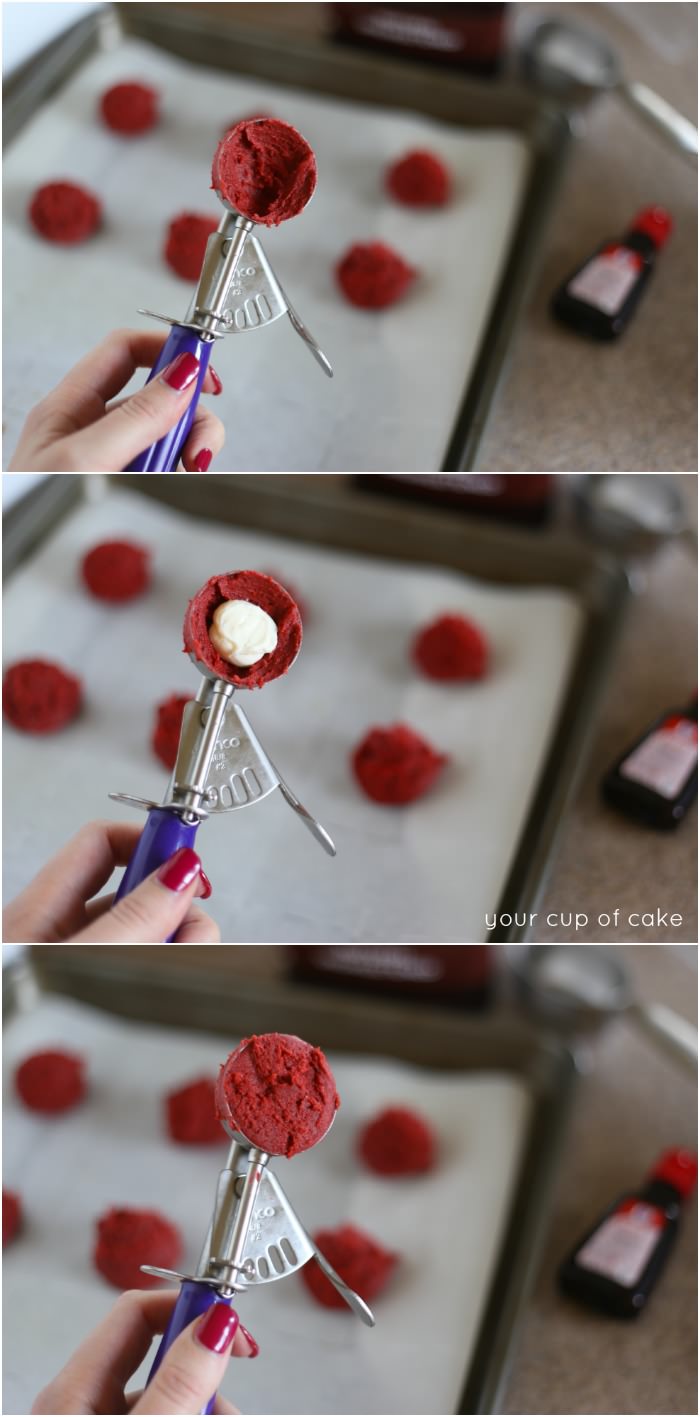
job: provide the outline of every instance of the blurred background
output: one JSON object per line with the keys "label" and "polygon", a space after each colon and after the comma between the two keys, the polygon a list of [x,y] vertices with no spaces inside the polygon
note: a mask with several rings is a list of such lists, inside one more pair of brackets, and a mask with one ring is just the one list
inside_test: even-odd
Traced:
{"label": "blurred background", "polygon": [[[697,102],[697,10],[693,4],[509,4],[430,6],[391,4],[130,5],[10,4],[4,7],[6,102],[5,208],[7,236],[5,406],[6,466],[27,409],[112,325],[135,322],[139,305],[182,318],[190,293],[161,260],[166,225],[182,209],[221,214],[208,187],[211,156],[225,124],[262,106],[298,122],[318,151],[320,182],[312,208],[283,231],[266,233],[264,244],[286,288],[337,368],[335,384],[324,385],[283,321],[257,338],[222,350],[224,394],[217,407],[232,431],[221,465],[234,470],[387,470],[477,467],[487,470],[691,470],[697,467],[696,175],[684,156],[628,102],[652,91],[692,123]],[[553,294],[603,243],[621,239],[641,209],[665,208],[674,226],[632,323],[614,344],[600,344],[554,322],[548,310]],[[380,315],[344,304],[332,272],[349,241],[388,241],[423,275],[402,305]],[[106,204],[103,229],[77,253],[38,240],[25,219],[31,192],[58,173],[95,188]],[[382,171],[408,147],[433,149],[455,168],[457,196],[441,213],[399,207],[382,193]],[[163,122],[145,138],[125,143],[95,120],[99,98],[109,82],[150,80],[163,96]],[[569,27],[543,66],[536,36],[552,22]],[[26,334],[26,312],[40,301],[44,340]],[[424,397],[417,420],[413,392],[420,385]]]}
{"label": "blurred background", "polygon": [[[697,478],[666,475],[369,477],[48,478],[29,488],[23,476],[5,478],[5,666],[33,655],[57,661],[84,680],[82,715],[59,734],[32,735],[5,721],[5,811],[14,828],[5,838],[5,892],[8,899],[85,819],[106,814],[108,790],[162,799],[166,770],[151,746],[157,708],[170,694],[194,695],[198,676],[181,652],[181,622],[188,599],[210,575],[245,564],[267,570],[292,587],[302,606],[305,629],[303,652],[290,675],[241,700],[269,755],[337,842],[337,860],[325,857],[275,792],[254,810],[211,819],[200,838],[225,942],[555,941],[688,942],[696,936],[696,561]],[[353,774],[350,756],[369,728],[404,721],[450,760],[429,792],[404,808],[368,800]],[[439,683],[418,672],[411,650],[419,630],[445,612],[460,612],[481,629],[489,646],[486,672],[467,683]],[[152,556],[152,586],[130,604],[114,605],[89,594],[79,567],[93,545],[117,537],[147,546]],[[616,766],[641,744],[643,763],[667,743],[655,733],[672,722],[683,737],[685,754],[671,786],[624,779]],[[231,881],[232,852],[246,861],[244,878]],[[44,612],[47,584],[58,608],[49,628]],[[259,886],[275,862],[275,893]]]}
{"label": "blurred background", "polygon": [[[182,1227],[190,1263],[205,1233],[222,1149],[173,1143],[165,1118],[164,1094],[216,1068],[241,1035],[277,1030],[297,1033],[327,1051],[343,1101],[333,1130],[317,1149],[273,1165],[309,1230],[350,1221],[400,1256],[393,1279],[374,1302],[378,1327],[367,1332],[349,1315],[316,1308],[296,1276],[241,1298],[241,1311],[261,1346],[260,1362],[229,1374],[224,1392],[249,1411],[364,1412],[415,1412],[682,1412],[692,1410],[697,1380],[697,1242],[695,1197],[686,1195],[674,1251],[640,1316],[628,1324],[558,1292],[557,1274],[564,1259],[618,1197],[638,1193],[664,1152],[697,1147],[697,947],[552,948],[402,947],[54,947],[4,950],[3,1185],[22,1196],[24,1225],[4,1255],[5,1405],[19,1411],[116,1296],[89,1262],[93,1221],[108,1205],[152,1205]],[[386,1105],[407,1107],[429,1119],[437,1147],[432,1169],[418,1176],[374,1177],[357,1160],[358,1129]],[[41,1048],[61,1048],[84,1056],[89,1090],[81,1106],[50,1119],[23,1107],[13,1082],[16,1066]],[[25,1346],[27,1306],[45,1337],[38,1354]],[[406,1330],[421,1322],[428,1341],[420,1351],[406,1343]],[[30,1277],[40,1255],[44,1282],[38,1292]],[[47,1167],[52,1177],[50,1208],[46,1205]]]}

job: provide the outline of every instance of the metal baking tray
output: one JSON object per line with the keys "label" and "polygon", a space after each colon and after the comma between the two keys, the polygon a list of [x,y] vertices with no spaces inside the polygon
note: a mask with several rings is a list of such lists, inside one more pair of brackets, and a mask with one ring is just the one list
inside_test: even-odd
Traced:
{"label": "metal baking tray", "polygon": [[[215,967],[216,950],[190,954],[186,967],[172,971],[149,962],[144,948],[35,946],[30,950],[34,979],[40,990],[61,993],[112,1013],[140,1020],[232,1035],[279,1030],[312,1037],[323,1049],[381,1054],[430,1068],[508,1071],[526,1082],[532,1099],[531,1114],[500,1251],[484,1307],[476,1345],[457,1410],[461,1414],[500,1412],[517,1342],[518,1330],[536,1273],[548,1221],[549,1201],[577,1074],[574,1059],[563,1044],[540,1034],[510,1015],[474,1016],[455,1010],[371,999],[343,988],[342,992],[303,987],[272,979],[252,981]],[[5,990],[10,1009],[33,991],[24,965],[18,965]],[[204,968],[198,964],[204,952],[208,958]]]}
{"label": "metal baking tray", "polygon": [[503,126],[526,137],[530,152],[529,170],[509,250],[474,365],[452,429],[445,429],[444,470],[472,469],[518,316],[527,296],[550,206],[561,174],[571,134],[569,116],[550,101],[508,80],[481,82],[399,59],[388,59],[309,39],[258,32],[248,27],[220,26],[213,13],[202,13],[203,7],[130,3],[99,11],[86,17],[17,71],[4,86],[4,143],[11,141],[41,102],[57,90],[96,51],[117,44],[122,34],[141,38],[191,62],[341,98],[419,112],[441,120],[473,128]]}
{"label": "metal baking tray", "polygon": [[[490,943],[523,942],[530,937],[524,918],[537,907],[553,859],[559,831],[580,779],[595,722],[595,713],[630,588],[623,566],[585,545],[554,532],[522,532],[498,525],[374,497],[347,485],[331,474],[226,474],[158,478],[151,475],[114,474],[109,479],[129,491],[144,494],[195,517],[229,522],[288,538],[388,558],[434,564],[500,584],[545,585],[567,588],[576,594],[585,617],[568,683],[540,777],[496,911],[498,916],[510,915],[512,920],[489,933]],[[4,572],[9,573],[85,494],[84,479],[67,475],[50,479],[9,510],[5,518]],[[290,491],[288,478],[295,477],[294,491]]]}

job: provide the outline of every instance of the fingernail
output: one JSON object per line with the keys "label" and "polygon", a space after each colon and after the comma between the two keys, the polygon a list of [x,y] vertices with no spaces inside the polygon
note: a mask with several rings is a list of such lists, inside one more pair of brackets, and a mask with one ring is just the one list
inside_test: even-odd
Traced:
{"label": "fingernail", "polygon": [[240,1331],[250,1345],[251,1351],[247,1356],[251,1358],[258,1356],[260,1349],[258,1344],[250,1332],[246,1329],[244,1325],[240,1324]]}
{"label": "fingernail", "polygon": [[200,896],[204,899],[209,899],[212,894],[212,886],[210,881],[203,868],[200,865]]}
{"label": "fingernail", "polygon": [[204,447],[198,454],[195,460],[195,466],[196,470],[203,472],[207,470],[211,464],[213,455],[212,450]]}
{"label": "fingernail", "polygon": [[188,847],[181,847],[157,870],[156,877],[160,883],[170,891],[179,892],[186,890],[202,873],[200,859],[195,851]]}
{"label": "fingernail", "polygon": [[209,369],[214,385],[214,395],[220,395],[223,390],[223,384],[216,370],[210,364]]}
{"label": "fingernail", "polygon": [[200,368],[199,362],[191,352],[185,351],[176,357],[163,371],[160,376],[161,381],[165,383],[175,391],[181,392],[188,388],[198,375]]}
{"label": "fingernail", "polygon": [[238,1315],[225,1302],[216,1302],[208,1311],[195,1333],[196,1340],[207,1349],[218,1354],[224,1354],[234,1339],[239,1323]]}

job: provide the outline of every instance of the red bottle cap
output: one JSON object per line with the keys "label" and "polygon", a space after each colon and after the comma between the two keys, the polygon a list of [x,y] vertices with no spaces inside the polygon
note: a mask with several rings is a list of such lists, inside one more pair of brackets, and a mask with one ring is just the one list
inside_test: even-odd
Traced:
{"label": "red bottle cap", "polygon": [[698,1158],[696,1153],[681,1149],[677,1149],[664,1152],[651,1173],[651,1179],[665,1182],[675,1188],[682,1197],[686,1197],[692,1193],[697,1183],[698,1165]]}
{"label": "red bottle cap", "polygon": [[639,212],[632,223],[631,229],[636,232],[642,232],[652,240],[657,248],[661,248],[673,230],[673,222],[671,216],[664,208],[657,206],[651,206]]}

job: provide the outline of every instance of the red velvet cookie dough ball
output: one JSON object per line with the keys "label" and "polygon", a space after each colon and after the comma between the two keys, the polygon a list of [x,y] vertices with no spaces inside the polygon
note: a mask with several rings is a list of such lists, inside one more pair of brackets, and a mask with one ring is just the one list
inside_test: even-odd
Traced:
{"label": "red velvet cookie dough ball", "polygon": [[488,643],[483,633],[475,623],[460,614],[447,614],[439,617],[421,630],[415,638],[412,649],[413,659],[425,675],[435,680],[458,681],[479,679],[486,673],[488,661]]}
{"label": "red velvet cookie dough ball", "polygon": [[399,723],[385,728],[377,727],[370,729],[351,755],[352,766],[355,777],[367,796],[379,803],[391,805],[403,805],[418,799],[430,789],[448,760],[446,756],[435,751],[429,743],[407,725]]}
{"label": "red velvet cookie dough ball", "polygon": [[168,227],[164,255],[166,262],[177,275],[189,281],[197,281],[200,276],[209,237],[217,229],[218,221],[208,215],[187,211],[173,218]]}
{"label": "red velvet cookie dough ball", "polygon": [[276,225],[299,214],[313,195],[317,178],[316,160],[310,145],[291,124],[269,116],[241,121],[224,135],[217,148],[212,165],[212,186],[227,203],[249,220],[268,226]]}
{"label": "red velvet cookie dough ball", "polygon": [[422,1117],[408,1109],[400,1107],[388,1107],[365,1125],[358,1138],[359,1154],[370,1169],[380,1175],[395,1176],[415,1174],[430,1170],[434,1162],[435,1150],[435,1139],[431,1127]]}
{"label": "red velvet cookie dough ball", "polygon": [[3,1248],[13,1240],[21,1228],[22,1222],[22,1207],[19,1195],[3,1188],[2,1193],[2,1244]]}
{"label": "red velvet cookie dough ball", "polygon": [[[315,1243],[342,1279],[368,1303],[385,1288],[399,1256],[386,1250],[374,1239],[351,1224],[345,1224],[334,1230],[320,1230],[313,1237]],[[345,1301],[321,1270],[313,1258],[300,1271],[301,1277],[315,1300],[324,1307],[346,1310]]]}
{"label": "red velvet cookie dough ball", "polygon": [[413,150],[391,165],[386,172],[386,187],[393,197],[403,204],[416,207],[443,206],[449,199],[451,187],[450,173],[445,165],[436,155],[426,150]]}
{"label": "red velvet cookie dough ball", "polygon": [[33,733],[52,733],[62,728],[78,715],[82,700],[82,686],[80,680],[53,663],[41,660],[18,661],[7,669],[3,681],[3,714],[16,728]]}
{"label": "red velvet cookie dough ball", "polygon": [[68,245],[80,243],[90,237],[99,228],[102,213],[99,199],[88,190],[74,183],[59,181],[45,184],[34,193],[29,208],[29,218],[35,230],[44,238],[55,243]]}
{"label": "red velvet cookie dough ball", "polygon": [[192,701],[193,695],[172,695],[156,707],[156,718],[151,741],[152,748],[165,767],[170,770],[174,768],[177,757],[183,716],[186,705]]}
{"label": "red velvet cookie dough ball", "polygon": [[215,1082],[209,1078],[199,1078],[168,1094],[165,1099],[168,1133],[174,1141],[188,1145],[207,1145],[226,1141],[226,1135],[216,1115]]}
{"label": "red velvet cookie dough ball", "polygon": [[406,262],[401,255],[383,242],[376,241],[365,243],[357,243],[350,247],[336,267],[336,278],[343,293],[350,303],[365,309],[381,309],[396,303],[405,293],[416,277],[417,271]]}
{"label": "red velvet cookie dough ball", "polygon": [[110,129],[126,136],[136,136],[148,131],[156,125],[159,117],[158,108],[159,95],[154,89],[136,82],[127,82],[114,85],[103,94],[100,101],[100,111],[104,121]]}
{"label": "red velvet cookie dough ball", "polygon": [[244,1039],[221,1067],[217,1083],[216,1095],[218,1116],[259,1148],[275,1155],[293,1156],[312,1147],[325,1135],[340,1103],[336,1090],[333,1075],[322,1051],[295,1036],[272,1033]]}
{"label": "red velvet cookie dough ball", "polygon": [[84,557],[81,567],[82,580],[95,597],[112,602],[126,602],[142,594],[150,586],[150,552],[145,548],[127,541],[109,541],[98,544]]}
{"label": "red velvet cookie dough ball", "polygon": [[46,1114],[57,1114],[74,1108],[85,1097],[87,1090],[84,1059],[78,1055],[55,1050],[36,1053],[25,1059],[15,1072],[15,1087],[20,1098],[29,1109]]}
{"label": "red velvet cookie dough ball", "polygon": [[139,1268],[142,1263],[169,1269],[177,1268],[183,1249],[182,1238],[178,1229],[157,1211],[113,1207],[97,1220],[97,1240],[93,1256],[95,1267],[111,1285],[119,1289],[140,1288],[152,1288],[160,1282],[156,1277],[143,1274]]}
{"label": "red velvet cookie dough ball", "polygon": [[[183,626],[184,649],[216,676],[241,688],[257,688],[288,672],[300,648],[302,639],[302,623],[297,605],[284,587],[264,573],[255,571],[236,571],[213,577],[197,593],[188,605]],[[211,642],[209,631],[216,609],[225,602],[234,600],[249,601],[257,605],[274,620],[277,630],[277,644],[274,650],[264,655],[255,663],[247,667],[236,666],[222,657]]]}

